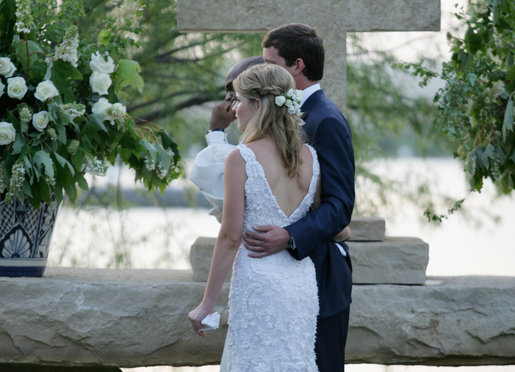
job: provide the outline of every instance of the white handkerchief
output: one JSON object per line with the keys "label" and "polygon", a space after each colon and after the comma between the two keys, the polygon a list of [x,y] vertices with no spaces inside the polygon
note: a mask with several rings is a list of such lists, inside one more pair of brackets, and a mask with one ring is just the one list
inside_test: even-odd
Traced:
{"label": "white handkerchief", "polygon": [[201,322],[201,324],[206,326],[200,329],[201,331],[212,330],[216,329],[219,327],[220,319],[220,315],[217,311],[206,316]]}

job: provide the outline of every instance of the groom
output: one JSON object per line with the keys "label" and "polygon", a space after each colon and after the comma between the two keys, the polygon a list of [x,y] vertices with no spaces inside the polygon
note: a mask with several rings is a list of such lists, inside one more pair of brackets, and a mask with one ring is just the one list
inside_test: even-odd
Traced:
{"label": "groom", "polygon": [[320,310],[317,325],[316,351],[318,368],[322,372],[333,372],[344,371],[345,349],[348,326],[352,284],[350,259],[347,245],[343,242],[333,242],[331,238],[350,223],[354,202],[354,158],[350,129],[343,115],[336,105],[325,96],[318,82],[322,79],[324,63],[324,49],[322,40],[310,26],[299,24],[289,24],[270,30],[263,39],[263,57],[266,63],[273,63],[285,68],[294,77],[297,89],[303,90],[303,103],[301,109],[305,123],[304,128],[311,145],[316,149],[321,169],[321,205],[302,219],[284,228],[270,225],[253,227],[256,232],[247,232],[244,238],[244,245],[253,252],[250,256],[258,258],[268,256],[287,248],[295,258],[300,260],[309,256],[313,261],[316,269]]}

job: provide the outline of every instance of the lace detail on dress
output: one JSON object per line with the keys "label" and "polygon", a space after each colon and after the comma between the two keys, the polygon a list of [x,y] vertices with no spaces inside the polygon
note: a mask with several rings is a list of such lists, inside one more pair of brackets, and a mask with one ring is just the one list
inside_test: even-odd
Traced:
{"label": "lace detail on dress", "polygon": [[[299,261],[295,259],[285,250],[274,255],[259,259],[248,258],[248,251],[242,244],[234,261],[229,298],[229,328],[221,370],[226,371],[299,371],[308,372],[317,371],[314,349],[318,308],[317,287],[314,266],[310,258]],[[281,226],[286,226],[298,220],[308,212],[314,198],[319,171],[319,166],[315,151],[309,147],[313,157],[313,173],[307,193],[297,208],[290,216],[286,216],[278,204],[266,179],[264,171],[251,149],[244,145],[237,146],[246,164],[247,180],[245,184],[246,203],[243,228],[245,232],[254,225],[271,224]]]}

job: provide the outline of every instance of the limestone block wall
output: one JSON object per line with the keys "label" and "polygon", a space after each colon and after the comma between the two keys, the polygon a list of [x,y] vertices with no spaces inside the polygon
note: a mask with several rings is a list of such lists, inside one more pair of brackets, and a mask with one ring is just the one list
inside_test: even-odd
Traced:
{"label": "limestone block wall", "polygon": [[[72,366],[110,366],[129,367],[163,365],[196,365],[217,364],[220,359],[226,330],[227,312],[227,287],[223,292],[215,309],[222,313],[222,328],[202,338],[192,332],[187,320],[187,313],[201,301],[205,283],[194,282],[191,271],[146,270],[111,270],[48,268],[44,278],[0,278],[0,363]],[[448,277],[429,279],[425,285],[354,285],[347,353],[347,363],[454,365],[515,364],[515,277]]]}
{"label": "limestone block wall", "polygon": [[[352,236],[348,244],[353,266],[353,283],[358,284],[406,284],[423,285],[426,280],[426,270],[429,259],[429,245],[418,238],[410,237],[385,237],[385,222],[383,218],[367,217],[354,217],[350,224]],[[190,259],[195,280],[203,282],[207,281],[215,238],[199,237],[191,247]]]}

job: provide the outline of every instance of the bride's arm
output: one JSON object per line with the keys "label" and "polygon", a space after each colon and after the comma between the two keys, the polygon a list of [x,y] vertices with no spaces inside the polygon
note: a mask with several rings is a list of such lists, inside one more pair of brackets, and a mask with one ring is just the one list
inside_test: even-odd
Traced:
{"label": "bride's arm", "polygon": [[239,246],[241,241],[242,235],[245,201],[244,187],[246,179],[245,167],[245,163],[238,150],[233,150],[228,154],[225,165],[224,176],[224,195],[223,214],[221,226],[218,237],[216,241],[209,275],[203,299],[200,305],[189,313],[189,317],[193,330],[199,335],[204,336],[203,332],[198,330],[203,326],[201,326],[200,321],[211,312],[217,297],[221,290],[228,273],[231,268]]}

